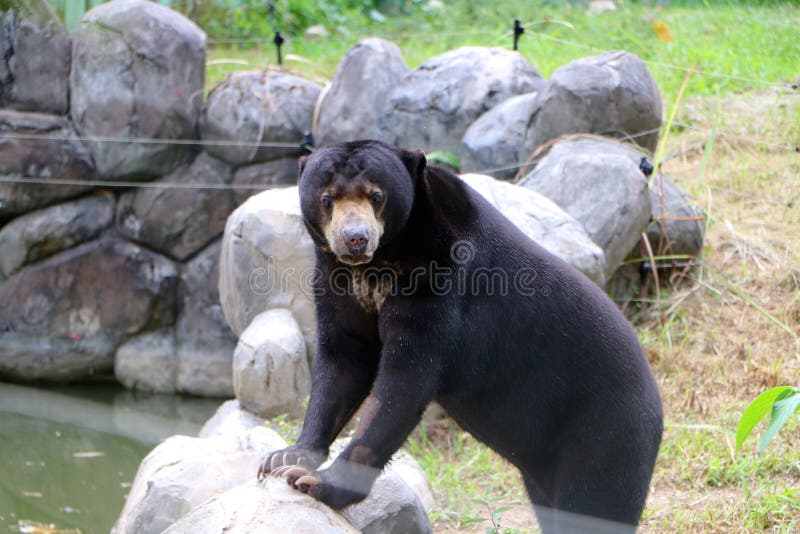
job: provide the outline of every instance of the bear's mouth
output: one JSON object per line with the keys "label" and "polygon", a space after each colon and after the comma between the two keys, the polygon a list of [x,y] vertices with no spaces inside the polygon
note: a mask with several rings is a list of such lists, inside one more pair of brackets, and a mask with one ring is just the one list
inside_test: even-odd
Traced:
{"label": "bear's mouth", "polygon": [[340,254],[342,255],[337,255],[337,259],[341,262],[350,265],[362,265],[371,262],[374,255],[370,254],[363,254],[359,255],[347,254]]}

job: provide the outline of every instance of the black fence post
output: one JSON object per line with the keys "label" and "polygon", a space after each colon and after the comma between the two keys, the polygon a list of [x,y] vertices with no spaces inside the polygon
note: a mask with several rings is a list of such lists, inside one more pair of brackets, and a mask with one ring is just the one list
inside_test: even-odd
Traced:
{"label": "black fence post", "polygon": [[281,48],[285,40],[279,31],[276,31],[273,41],[276,47],[277,51],[277,60],[279,65],[282,65],[282,57]]}
{"label": "black fence post", "polygon": [[311,154],[314,149],[314,139],[311,130],[304,132],[304,136],[299,145],[301,152],[305,155]]}
{"label": "black fence post", "polygon": [[520,23],[520,19],[514,19],[514,25],[513,32],[514,30],[513,46],[513,50],[518,51],[518,42],[519,38],[524,32],[524,27]]}

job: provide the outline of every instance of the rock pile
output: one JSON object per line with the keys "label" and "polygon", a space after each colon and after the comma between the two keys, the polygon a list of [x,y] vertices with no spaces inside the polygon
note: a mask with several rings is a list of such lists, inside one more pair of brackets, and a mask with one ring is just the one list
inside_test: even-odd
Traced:
{"label": "rock pile", "polygon": [[[418,464],[406,454],[398,453],[377,480],[367,499],[338,513],[312,498],[289,487],[283,479],[269,478],[257,483],[255,476],[260,459],[270,452],[286,447],[286,443],[258,417],[246,410],[235,400],[224,403],[202,429],[198,437],[174,436],[159,444],[141,463],[123,509],[112,531],[116,534],[198,533],[219,534],[226,532],[242,534],[300,532],[361,532],[375,534],[388,532],[431,533],[431,526],[426,511],[433,503],[431,491]],[[333,456],[344,447],[346,441],[338,441],[332,446]]]}
{"label": "rock pile", "polygon": [[[466,180],[524,231],[603,286],[646,234],[658,254],[696,255],[703,249],[702,211],[666,178],[651,179],[640,170],[641,157],[654,147],[661,118],[661,101],[653,79],[643,62],[628,52],[615,52],[577,60],[556,70],[548,81],[518,53],[494,48],[464,47],[436,56],[409,71],[397,45],[371,38],[353,46],[343,58],[328,90],[283,71],[233,73],[203,99],[206,37],[193,23],[166,7],[143,0],[114,0],[89,11],[72,37],[38,0],[0,17],[0,178],[0,294],[15,305],[0,309],[0,377],[15,379],[70,380],[111,371],[129,388],[228,396],[236,390],[244,404],[265,416],[297,405],[308,390],[307,372],[316,352],[314,306],[310,295],[314,249],[302,223],[295,188],[275,189],[246,201],[256,191],[295,183],[301,139],[312,129],[319,145],[371,137],[415,148],[451,151],[460,157]],[[267,356],[279,359],[285,398],[245,374],[263,372]],[[236,351],[237,380],[231,372],[237,340],[257,321],[267,321],[275,332],[294,332],[288,338],[252,331]],[[630,144],[597,137],[568,137],[578,132],[626,138]],[[99,182],[141,183],[136,188],[99,187]],[[497,181],[519,176],[518,184]]]}
{"label": "rock pile", "polygon": [[[276,184],[295,182],[300,136],[311,127],[311,117],[320,87],[283,73],[240,73],[225,81],[203,102],[206,34],[179,13],[146,0],[114,0],[89,11],[72,37],[57,20],[47,18],[44,0],[38,0],[0,14],[0,116],[0,176],[13,181],[0,182],[0,296],[15,305],[0,309],[0,376],[13,379],[73,380],[113,370],[120,382],[131,388],[227,397],[233,394],[231,367],[236,338],[224,319],[217,291],[220,238],[228,215],[254,191]],[[142,181],[142,187],[131,189],[101,189],[93,182]],[[287,145],[278,149],[257,147],[254,143]]]}

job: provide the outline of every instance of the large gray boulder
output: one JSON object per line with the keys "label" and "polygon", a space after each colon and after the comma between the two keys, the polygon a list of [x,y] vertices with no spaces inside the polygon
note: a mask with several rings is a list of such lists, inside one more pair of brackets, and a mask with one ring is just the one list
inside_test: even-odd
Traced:
{"label": "large gray boulder", "polygon": [[388,470],[395,474],[410,488],[411,488],[422,506],[426,510],[431,510],[435,503],[433,493],[429,484],[425,473],[417,461],[404,451],[400,450],[393,456]]}
{"label": "large gray boulder", "polygon": [[634,151],[615,140],[587,137],[575,137],[556,142],[533,170],[522,178],[518,185],[548,197],[582,224],[590,238],[603,249],[605,256],[605,278],[608,279],[640,239],[650,220],[651,206],[647,179],[634,160]]}
{"label": "large gray boulder", "polygon": [[[81,135],[111,138],[191,139],[197,137],[197,122],[201,108],[204,85],[206,36],[196,25],[178,13],[156,3],[145,0],[114,0],[89,10],[74,35],[70,81],[71,116]],[[98,170],[106,179],[125,178],[151,178],[164,174],[189,157],[195,147],[183,144],[130,142],[109,142],[98,140],[89,143]]]}
{"label": "large gray boulder", "polygon": [[[141,463],[131,487],[124,507],[112,531],[116,534],[159,534],[180,518],[208,500],[247,481],[255,481],[258,464],[262,457],[272,451],[285,447],[285,442],[273,431],[261,425],[241,434],[201,438],[182,436],[172,436],[153,449]],[[286,493],[293,491],[282,480]]]}
{"label": "large gray boulder", "polygon": [[237,205],[241,204],[251,196],[265,190],[276,187],[294,185],[298,180],[298,158],[281,158],[275,160],[259,163],[238,168],[233,176],[234,198]]}
{"label": "large gray boulder", "polygon": [[[26,113],[0,109],[0,136],[4,137],[0,145],[0,176],[20,180],[20,183],[0,183],[0,221],[20,214],[90,190],[91,186],[79,183],[97,178],[91,156],[86,148],[78,139],[69,121],[62,117],[37,113]],[[57,183],[64,180],[70,183]]]}
{"label": "large gray boulder", "polygon": [[68,110],[69,80],[71,49],[71,40],[66,30],[44,0],[29,0],[16,6],[4,13],[0,10],[0,92],[0,107],[57,114],[66,114]]}
{"label": "large gray boulder", "polygon": [[697,258],[702,252],[704,243],[706,224],[705,216],[701,207],[693,200],[691,196],[668,178],[658,173],[651,186],[650,193],[653,220],[647,228],[647,237],[656,255],[686,255]]}
{"label": "large gray boulder", "polygon": [[282,479],[268,478],[262,484],[252,480],[214,497],[184,516],[164,532],[164,534],[182,534],[190,532],[194,534],[282,534],[287,533],[330,534],[356,534],[360,532],[342,516],[318,501],[291,488]]}
{"label": "large gray boulder", "polygon": [[644,62],[635,55],[621,51],[615,51],[576,60],[556,70],[537,96],[534,113],[530,116],[524,145],[519,155],[521,161],[527,159],[536,148],[550,140],[566,134],[577,133],[593,133],[617,137],[632,136],[635,143],[651,151],[655,151],[658,139],[662,116],[662,105],[660,95],[654,79]]}
{"label": "large gray boulder", "polygon": [[257,315],[269,309],[282,308],[290,310],[305,338],[311,360],[316,354],[316,315],[312,292],[312,282],[315,272],[315,258],[314,245],[305,227],[301,213],[297,186],[279,189],[273,189],[253,196],[233,212],[227,221],[222,244],[219,285],[220,301],[229,325],[237,336],[241,336]]}
{"label": "large gray boulder", "polygon": [[117,349],[114,359],[114,374],[116,379],[128,389],[157,393],[176,393],[176,378],[178,370],[178,363],[176,355],[176,342],[173,328],[168,327],[154,331],[141,334],[132,338],[124,343]]}
{"label": "large gray boulder", "polygon": [[409,71],[399,48],[394,44],[378,38],[368,38],[351,47],[338,65],[331,85],[321,102],[315,140],[318,147],[339,142],[376,138],[380,136],[379,115],[384,108],[389,94]]}
{"label": "large gray boulder", "polygon": [[462,141],[460,168],[462,172],[480,172],[497,178],[510,179],[514,177],[523,162],[519,158],[525,139],[528,121],[534,111],[537,93],[532,92],[510,98],[494,107],[479,117],[469,128],[464,135]]}
{"label": "large gray boulder", "polygon": [[[703,252],[706,224],[704,210],[693,200],[689,194],[661,173],[657,173],[652,179],[650,195],[652,218],[647,228],[646,235],[653,255],[660,258],[655,263],[663,269],[658,274],[661,289],[666,284],[676,279],[670,275],[680,272]],[[631,263],[618,269],[608,284],[608,291],[610,296],[624,305],[655,290],[649,256],[648,248],[641,240],[628,257]]]}
{"label": "large gray boulder", "polygon": [[406,534],[430,534],[432,530],[430,521],[422,504],[412,488],[390,468],[380,477],[376,481],[370,493],[368,506],[363,503],[349,507],[342,512],[345,518],[363,534],[383,534],[387,533]]}
{"label": "large gray boulder", "polygon": [[405,76],[390,93],[386,106],[379,118],[380,140],[408,148],[420,148],[427,151],[444,150],[459,153],[461,149],[461,140],[470,124],[485,112],[512,96],[535,91],[544,83],[538,72],[519,53],[498,48],[462,47],[429,59]]}
{"label": "large gray boulder", "polygon": [[14,304],[0,307],[0,375],[16,379],[70,380],[89,376],[95,373],[112,369],[116,348],[130,336],[173,323],[175,319],[177,274],[170,260],[132,244],[117,239],[109,238],[90,242],[24,268],[6,280],[0,287],[0,302]]}
{"label": "large gray boulder", "polygon": [[[198,435],[200,437],[228,436],[245,434],[252,429],[258,427],[262,427],[267,423],[264,419],[243,408],[238,399],[225,401],[203,426]],[[416,461],[408,454],[402,450],[395,453],[377,483],[387,478],[398,478],[413,491],[415,499],[400,499],[405,503],[418,502],[426,511],[434,505],[434,498],[424,472]],[[329,458],[322,466],[327,465],[346,448],[349,442],[347,438],[338,439],[332,444]],[[369,509],[376,492],[374,488],[364,506],[350,507],[363,517],[368,517],[371,513]],[[396,502],[393,509],[398,510],[405,506],[398,506]],[[397,484],[392,483],[387,486],[397,488]],[[361,520],[355,519],[353,524]],[[357,412],[355,417],[360,416]]]}
{"label": "large gray boulder", "polygon": [[[117,212],[117,230],[124,236],[144,244],[175,259],[182,261],[192,256],[222,233],[228,216],[236,206],[231,189],[226,187],[231,181],[231,170],[225,163],[204,153],[200,153],[191,164],[184,165],[149,186],[121,195]],[[170,187],[176,183],[180,187]]]}
{"label": "large gray boulder", "polygon": [[176,389],[182,392],[206,396],[231,397],[233,393],[232,370],[232,355],[238,339],[227,325],[220,302],[218,288],[221,243],[218,239],[185,265],[179,289],[179,301],[180,311],[175,328],[177,348],[178,371],[176,377]]}
{"label": "large gray boulder", "polygon": [[[433,505],[433,497],[425,475],[417,462],[402,450],[395,453],[388,464],[377,478],[367,498],[363,501],[342,510],[342,515],[363,534],[382,534],[387,533],[406,534],[429,534],[432,530],[426,511]],[[350,443],[350,438],[339,438],[331,445],[329,458],[321,467],[328,467]],[[359,417],[358,411],[355,417]]]}
{"label": "large gray boulder", "polygon": [[[341,514],[362,533],[369,534],[395,533],[400,534],[427,534],[431,532],[431,526],[426,511],[433,503],[432,494],[425,475],[419,465],[405,452],[401,450],[393,455],[387,465],[376,479],[366,500],[343,509]],[[350,442],[350,438],[339,438],[332,443],[328,460],[322,464],[320,468],[327,468],[346,448]],[[361,412],[357,412],[355,417],[359,417]]]}
{"label": "large gray boulder", "polygon": [[[236,400],[224,403],[202,429],[199,438],[173,436],[159,445],[142,461],[123,509],[112,532],[116,534],[168,532],[216,533],[231,532],[274,533],[293,532],[363,532],[372,533],[395,532],[430,533],[430,525],[422,503],[430,501],[430,490],[418,465],[404,453],[398,453],[377,480],[367,499],[350,507],[342,514],[291,488],[281,478],[269,477],[260,483],[255,480],[258,463],[269,452],[286,447],[286,443],[274,432],[266,427],[263,420],[242,409]],[[346,440],[338,440],[332,447],[332,457],[345,447]]]}
{"label": "large gray boulder", "polygon": [[305,341],[299,327],[289,311],[285,309],[273,309],[257,315],[240,337],[233,356],[233,384],[236,397],[243,407],[259,416],[268,418],[283,414],[302,415],[302,401],[310,394],[311,376]]}
{"label": "large gray boulder", "polygon": [[465,174],[460,178],[483,196],[496,208],[530,238],[583,273],[590,279],[602,286],[606,279],[606,261],[603,251],[589,236],[581,223],[547,197],[532,190],[484,175],[474,174]]}
{"label": "large gray boulder", "polygon": [[[261,72],[237,72],[230,75],[213,89],[209,95],[202,114],[201,125],[202,136],[209,143],[206,147],[208,152],[236,166],[266,161],[284,157],[297,157],[301,155],[300,144],[305,132],[311,130],[313,110],[321,89],[308,80],[280,72],[265,71]],[[259,146],[260,143],[290,144],[290,147],[275,147]]]}
{"label": "large gray boulder", "polygon": [[[238,400],[234,399],[224,402],[204,425],[197,436],[202,437],[226,436],[244,434],[253,428],[262,427],[266,424],[264,419],[243,408]],[[429,510],[434,504],[433,495],[424,472],[416,461],[408,454],[401,450],[394,454],[389,464],[384,471],[384,475],[388,474],[393,478],[399,478],[412,490],[416,498],[413,500],[419,502],[425,510]],[[345,438],[337,440],[332,444],[328,462],[322,465],[327,465],[334,458],[345,449],[349,441]],[[372,502],[372,491],[368,502]],[[361,510],[365,512],[365,516],[369,514],[368,510]],[[410,498],[404,501],[410,503]],[[358,508],[370,508],[368,506]]]}
{"label": "large gray boulder", "polygon": [[22,267],[75,245],[95,238],[110,225],[113,219],[114,201],[112,195],[93,195],[74,201],[68,202],[29,213],[15,219],[0,229],[0,275],[7,277],[11,275]]}
{"label": "large gray boulder", "polygon": [[200,438],[229,435],[243,434],[253,428],[265,425],[265,420],[249,411],[242,408],[241,405],[237,399],[232,399],[222,403],[211,417],[203,425],[198,434]]}
{"label": "large gray boulder", "polygon": [[288,532],[316,533],[413,534],[426,534],[432,532],[430,522],[414,493],[399,477],[390,474],[379,477],[366,501],[349,507],[339,514],[312,498],[290,488],[283,480],[269,477],[261,483],[247,482],[213,498],[190,512],[172,525],[165,533],[178,534],[189,532],[200,534],[281,534]]}
{"label": "large gray boulder", "polygon": [[209,397],[229,397],[233,395],[233,386],[231,368],[232,356],[237,340],[225,321],[221,307],[216,282],[219,276],[220,240],[210,245],[183,266],[177,297],[178,316],[174,326],[142,334],[127,341],[115,352],[114,369],[116,378],[128,388],[144,391],[164,393],[180,392]]}

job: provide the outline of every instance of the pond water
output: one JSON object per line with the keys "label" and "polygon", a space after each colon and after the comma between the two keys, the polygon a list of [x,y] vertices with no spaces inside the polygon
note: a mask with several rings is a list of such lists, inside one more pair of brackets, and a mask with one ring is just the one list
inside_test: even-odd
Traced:
{"label": "pond water", "polygon": [[174,434],[195,435],[222,400],[134,393],[108,382],[57,388],[27,387],[0,382],[0,532],[19,532],[37,534],[91,534],[108,533],[120,512],[139,463],[152,448],[163,439]]}

